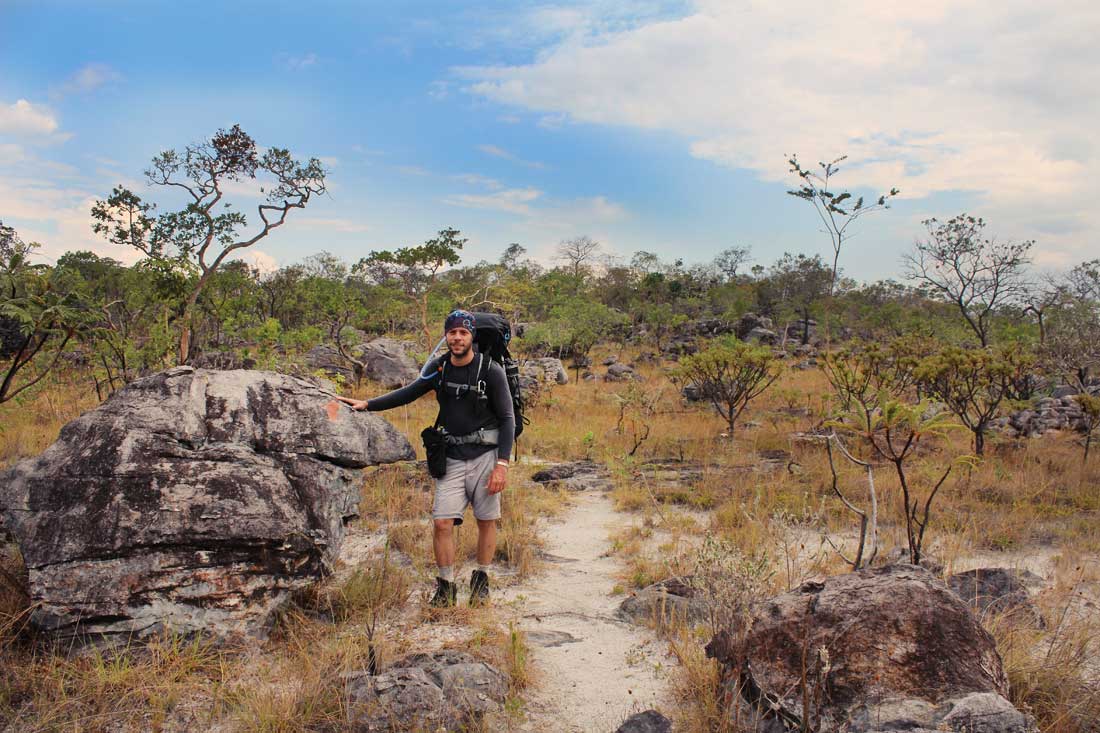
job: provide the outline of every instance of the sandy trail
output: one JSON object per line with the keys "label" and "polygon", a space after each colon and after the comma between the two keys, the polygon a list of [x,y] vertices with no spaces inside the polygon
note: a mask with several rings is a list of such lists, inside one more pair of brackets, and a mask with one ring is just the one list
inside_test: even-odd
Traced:
{"label": "sandy trail", "polygon": [[667,678],[676,661],[651,631],[616,619],[614,612],[624,596],[611,594],[619,564],[615,558],[606,556],[609,533],[632,523],[630,517],[615,511],[607,496],[594,492],[576,494],[572,507],[559,519],[542,527],[547,541],[547,570],[530,581],[499,593],[501,601],[512,602],[531,649],[530,660],[535,679],[526,697],[526,719],[517,729],[523,731],[580,731],[600,733],[614,730],[632,713],[654,707],[668,714],[673,707]]}

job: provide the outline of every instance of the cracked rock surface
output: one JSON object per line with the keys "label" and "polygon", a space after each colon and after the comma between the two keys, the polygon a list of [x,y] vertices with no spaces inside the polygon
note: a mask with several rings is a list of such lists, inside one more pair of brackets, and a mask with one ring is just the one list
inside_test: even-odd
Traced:
{"label": "cracked rock surface", "polygon": [[340,548],[346,522],[356,516],[359,494],[356,468],[414,457],[409,442],[381,417],[348,409],[314,385],[294,377],[259,371],[216,371],[179,367],[136,381],[63,428],[57,441],[38,457],[25,460],[0,475],[0,513],[27,563],[36,626],[63,636],[140,637],[168,628],[183,633],[201,631],[215,636],[262,635],[288,595],[323,576]]}
{"label": "cracked rock surface", "polygon": [[[751,624],[722,631],[707,645],[707,655],[718,660],[731,705],[749,719],[758,716],[757,731],[795,729],[812,722],[823,731],[845,730],[849,733],[926,729],[977,731],[973,721],[987,714],[996,722],[990,730],[1021,733],[1034,730],[1032,722],[1007,702],[1008,682],[995,643],[966,605],[928,571],[912,565],[894,565],[808,582],[797,589],[762,602],[753,609]],[[813,717],[810,722],[800,719],[807,709]]]}
{"label": "cracked rock surface", "polygon": [[356,731],[434,730],[466,730],[471,723],[487,713],[499,712],[507,693],[506,677],[493,667],[458,650],[443,650],[429,654],[414,654],[399,661],[383,673],[372,676],[363,671],[345,675],[346,695],[350,729]]}

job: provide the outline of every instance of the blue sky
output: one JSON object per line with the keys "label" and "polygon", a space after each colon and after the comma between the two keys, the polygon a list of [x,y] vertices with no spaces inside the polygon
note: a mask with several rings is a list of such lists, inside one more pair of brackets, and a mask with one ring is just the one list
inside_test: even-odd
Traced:
{"label": "blue sky", "polygon": [[1036,267],[1054,270],[1100,254],[1094,180],[1087,174],[1100,153],[1096,135],[1100,15],[1090,2],[1064,2],[1057,15],[1023,2],[928,2],[900,9],[856,1],[823,13],[816,3],[696,2],[480,2],[260,3],[0,2],[0,220],[41,244],[47,259],[74,248],[133,259],[93,236],[87,210],[120,182],[138,188],[150,157],[238,123],[262,145],[275,145],[327,162],[331,190],[250,254],[259,264],[287,264],[324,249],[352,262],[370,250],[420,243],[445,226],[457,227],[470,239],[464,260],[493,259],[512,241],[547,263],[561,239],[588,234],[624,260],[643,248],[667,260],[704,261],[729,245],[751,246],[756,262],[768,265],[786,250],[830,254],[810,207],[783,193],[791,185],[784,154],[794,152],[807,162],[850,154],[839,184],[870,195],[895,185],[904,192],[891,210],[867,217],[840,257],[844,271],[863,280],[899,275],[899,257],[922,232],[921,219],[967,211],[984,216],[999,239],[1036,239]]}

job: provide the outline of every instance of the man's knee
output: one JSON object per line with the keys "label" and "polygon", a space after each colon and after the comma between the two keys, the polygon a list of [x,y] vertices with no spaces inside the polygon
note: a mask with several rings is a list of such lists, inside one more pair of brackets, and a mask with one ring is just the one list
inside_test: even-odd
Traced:
{"label": "man's knee", "polygon": [[433,519],[433,530],[438,535],[444,535],[448,534],[452,531],[454,524],[454,519]]}

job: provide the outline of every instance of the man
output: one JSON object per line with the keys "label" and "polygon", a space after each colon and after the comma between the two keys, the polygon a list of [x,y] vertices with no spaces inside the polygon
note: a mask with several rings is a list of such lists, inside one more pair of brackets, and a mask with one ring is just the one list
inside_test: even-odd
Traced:
{"label": "man", "polygon": [[407,404],[432,391],[436,392],[439,408],[438,423],[447,433],[446,474],[436,480],[433,504],[433,548],[437,566],[436,591],[430,605],[438,607],[455,606],[457,599],[457,585],[454,578],[455,549],[453,527],[462,523],[465,509],[472,503],[478,528],[477,567],[472,573],[470,584],[470,605],[483,605],[489,598],[489,569],[495,551],[497,522],[501,516],[500,494],[505,488],[515,425],[511,396],[503,368],[474,349],[476,322],[474,314],[457,309],[447,316],[444,329],[448,353],[427,365],[417,381],[382,396],[366,400],[339,398],[357,410],[382,411]]}

